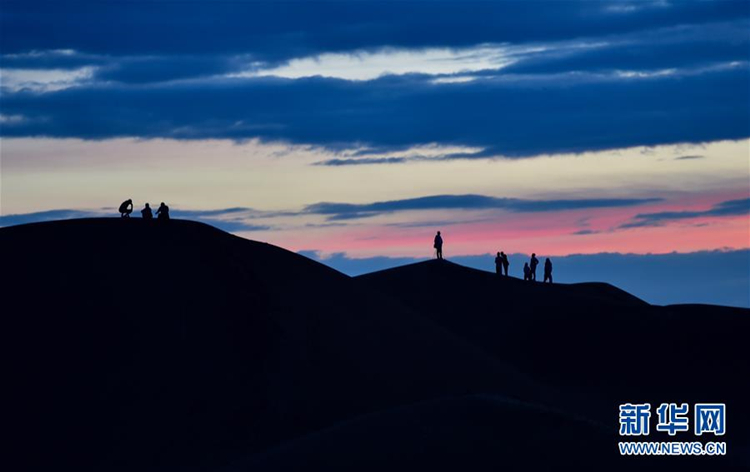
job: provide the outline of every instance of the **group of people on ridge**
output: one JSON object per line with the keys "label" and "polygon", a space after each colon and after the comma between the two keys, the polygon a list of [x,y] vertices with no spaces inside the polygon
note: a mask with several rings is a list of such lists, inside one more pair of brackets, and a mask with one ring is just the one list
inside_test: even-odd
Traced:
{"label": "group of people on ridge", "polygon": [[[524,264],[523,272],[525,281],[536,281],[536,271],[539,261],[535,253],[532,253],[530,261]],[[495,257],[495,262],[496,274],[499,276],[508,276],[509,261],[508,256],[500,250]],[[438,260],[442,260],[443,256],[442,251],[443,241],[440,230],[435,236],[433,246],[436,251],[436,256]],[[544,266],[544,282],[552,283],[552,264],[550,259],[546,258]]]}
{"label": "group of people on ridge", "polygon": [[[162,201],[154,216],[149,203],[145,203],[145,207],[141,210],[142,219],[151,220],[156,216],[158,220],[169,220],[169,207]],[[128,199],[120,205],[119,210],[122,218],[129,218],[134,209],[132,199]]]}
{"label": "group of people on ridge", "polygon": [[[529,262],[524,264],[524,280],[532,281],[536,281],[536,269],[539,263],[535,253],[533,253]],[[544,266],[544,277],[543,282],[553,283],[552,274],[552,264],[550,259],[546,258]]]}

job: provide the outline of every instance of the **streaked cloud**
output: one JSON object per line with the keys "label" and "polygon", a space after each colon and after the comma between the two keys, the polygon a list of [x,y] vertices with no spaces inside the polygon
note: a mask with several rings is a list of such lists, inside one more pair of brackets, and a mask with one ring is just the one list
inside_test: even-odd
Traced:
{"label": "streaked cloud", "polygon": [[[626,3],[606,4],[628,12],[622,15],[593,2],[560,2],[540,8],[532,3],[486,2],[467,10],[449,2],[392,4],[386,10],[369,1],[343,7],[328,4],[283,6],[264,4],[199,5],[140,5],[129,10],[110,3],[85,12],[100,21],[81,23],[81,6],[33,8],[33,1],[9,6],[9,14],[0,19],[6,39],[0,65],[3,77],[3,115],[27,117],[2,129],[3,136],[76,137],[86,139],[125,137],[149,138],[263,140],[324,147],[341,151],[365,147],[383,150],[378,156],[337,156],[319,163],[325,166],[396,164],[428,160],[534,156],[648,145],[701,142],[747,138],[750,127],[750,109],[734,105],[749,101],[750,64],[748,56],[750,13],[732,2]],[[479,148],[479,153],[446,153],[442,156],[394,155],[388,153],[429,144]],[[170,22],[143,23],[142,18],[167,14]],[[690,97],[690,113],[684,113],[684,97]],[[129,33],[138,29],[138,41]]]}
{"label": "streaked cloud", "polygon": [[620,199],[612,198],[608,199],[546,200],[525,200],[510,198],[501,198],[482,195],[466,194],[468,195],[436,195],[405,199],[359,204],[324,202],[309,205],[305,207],[304,212],[308,213],[326,215],[330,220],[341,220],[363,218],[384,214],[407,211],[442,210],[482,210],[491,209],[515,212],[546,212],[601,208],[611,208],[641,205],[657,202],[662,200],[658,198]]}
{"label": "streaked cloud", "polygon": [[0,124],[9,125],[20,123],[24,121],[25,119],[26,118],[22,115],[8,115],[0,114]]}
{"label": "streaked cloud", "polygon": [[402,150],[394,149],[363,148],[338,153],[338,157],[316,162],[312,165],[340,167],[341,166],[387,164],[403,164],[409,162],[458,160],[459,159],[473,159],[493,157],[487,149],[455,146],[448,146],[432,143],[428,145],[413,146]]}
{"label": "streaked cloud", "polygon": [[104,210],[84,210],[62,209],[50,210],[20,214],[16,214],[0,215],[0,227],[12,226],[16,225],[40,222],[69,219],[81,218],[98,217],[104,214]]}
{"label": "streaked cloud", "polygon": [[746,198],[721,202],[706,210],[690,211],[670,211],[651,213],[645,213],[637,214],[631,221],[620,226],[620,228],[630,228],[661,225],[671,221],[707,218],[715,218],[741,216],[746,215],[750,216],[750,198]]}
{"label": "streaked cloud", "polygon": [[582,229],[571,233],[574,235],[589,235],[598,234],[600,231],[588,229]]}
{"label": "streaked cloud", "polygon": [[661,9],[671,7],[671,2],[664,0],[640,0],[636,1],[624,0],[619,0],[615,2],[602,2],[601,5],[603,11],[615,14],[631,14],[646,9]]}
{"label": "streaked cloud", "polygon": [[385,75],[422,74],[431,75],[445,75],[471,72],[489,69],[497,70],[513,62],[510,52],[502,46],[483,45],[465,49],[431,48],[416,50],[407,50],[392,48],[386,48],[374,51],[361,51],[349,53],[329,53],[312,57],[293,59],[285,64],[271,68],[257,67],[253,70],[245,71],[230,75],[230,77],[254,77],[271,76],[294,79],[317,76],[360,81],[375,79]]}
{"label": "streaked cloud", "polygon": [[[691,25],[734,20],[749,16],[743,2],[711,2],[684,0],[659,7],[657,2],[545,2],[543,8],[532,2],[479,2],[470,8],[458,7],[452,2],[395,2],[384,8],[381,2],[361,1],[345,5],[334,3],[301,3],[292,8],[284,2],[236,2],[220,3],[192,2],[127,5],[114,3],[92,5],[79,3],[61,4],[28,0],[6,4],[7,15],[0,19],[4,33],[4,52],[11,53],[57,49],[123,56],[198,53],[207,54],[235,54],[251,50],[259,61],[269,62],[388,46],[397,46],[410,49],[437,47],[468,47],[479,44],[525,43],[558,41],[572,38],[644,33],[653,30],[676,25]],[[628,14],[614,14],[610,6],[622,7]],[[83,21],[82,18],[96,18],[97,21]]]}
{"label": "streaked cloud", "polygon": [[[410,76],[382,78],[364,83],[312,78],[295,80],[264,78],[207,86],[197,83],[178,86],[126,87],[72,87],[49,94],[17,93],[3,97],[3,114],[27,116],[32,119],[1,131],[7,136],[77,137],[87,139],[122,137],[194,139],[227,138],[237,140],[256,138],[342,150],[365,146],[398,150],[430,143],[483,149],[484,156],[526,157],[535,155],[675,143],[698,143],[715,140],[746,138],[750,127],[750,109],[734,105],[750,99],[750,68],[738,68],[691,76],[615,81],[555,80],[536,85],[532,82],[479,80],[470,87],[447,85],[426,85],[423,78]],[[684,104],[681,97],[691,96],[690,113],[683,113]],[[581,103],[586,103],[586,113],[579,113]]]}
{"label": "streaked cloud", "polygon": [[2,89],[5,93],[12,92],[26,91],[37,92],[53,92],[84,84],[93,77],[95,68],[91,67],[83,67],[75,69],[14,69],[0,68],[0,82]]}

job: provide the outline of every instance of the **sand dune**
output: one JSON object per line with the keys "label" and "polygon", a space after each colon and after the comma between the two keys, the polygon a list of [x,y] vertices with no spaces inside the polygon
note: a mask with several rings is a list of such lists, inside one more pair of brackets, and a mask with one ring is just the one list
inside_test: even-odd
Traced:
{"label": "sand dune", "polygon": [[[552,464],[529,457],[531,440],[549,445],[588,442],[612,446],[609,452],[591,456],[602,464],[621,464],[614,453],[615,397],[622,393],[629,402],[662,393],[662,401],[714,401],[747,397],[746,355],[738,342],[747,332],[747,311],[704,307],[653,307],[606,284],[534,286],[449,264],[424,263],[353,279],[309,259],[268,244],[244,240],[199,223],[172,220],[167,225],[135,219],[84,219],[1,228],[4,344],[8,350],[13,449],[28,470],[214,470],[251,465],[276,470],[311,468],[325,463],[362,470],[412,470],[419,465],[457,464],[479,444],[473,464]],[[633,342],[655,344],[676,320],[682,328],[673,344],[649,346],[639,358],[677,355],[702,369],[720,368],[717,382],[707,386],[693,380],[675,384],[674,375],[661,382],[651,372],[629,388],[620,377],[627,356],[616,346],[628,338],[620,332],[624,323],[651,328]],[[713,332],[732,342],[711,342],[700,350],[679,344],[702,336],[708,319]],[[732,403],[732,418],[739,436],[744,412]],[[519,424],[535,433],[517,434],[501,425]],[[571,453],[558,460],[581,465],[581,458]],[[508,300],[499,310],[495,300],[503,293]],[[438,432],[419,438],[422,430]]]}

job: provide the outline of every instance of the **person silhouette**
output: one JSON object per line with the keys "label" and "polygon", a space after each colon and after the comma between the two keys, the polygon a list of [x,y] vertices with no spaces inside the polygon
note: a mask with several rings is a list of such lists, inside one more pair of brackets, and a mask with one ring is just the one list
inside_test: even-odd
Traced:
{"label": "person silhouette", "polygon": [[536,281],[536,270],[538,263],[539,265],[539,261],[536,257],[536,254],[534,253],[533,252],[530,261],[530,279],[528,280]]}
{"label": "person silhouette", "polygon": [[441,232],[437,230],[437,233],[434,239],[434,245],[433,245],[436,250],[436,255],[438,260],[442,260],[443,259],[442,248],[443,244],[443,240],[441,236]]}
{"label": "person silhouette", "polygon": [[552,264],[550,259],[546,258],[544,266],[544,278],[543,282],[545,282],[549,281],[549,283],[553,283],[552,276]]}
{"label": "person silhouette", "polygon": [[495,263],[496,273],[498,276],[502,276],[503,266],[503,260],[500,252],[497,252],[497,254],[495,258]]}
{"label": "person silhouette", "polygon": [[509,262],[507,255],[502,251],[501,250],[500,254],[502,261],[502,265],[504,269],[505,276],[508,276]]}
{"label": "person silhouette", "polygon": [[156,215],[159,221],[160,220],[169,220],[169,207],[163,202],[161,202],[160,206],[157,210]]}
{"label": "person silhouette", "polygon": [[149,203],[145,203],[145,207],[141,210],[142,219],[149,220],[153,219],[153,215],[152,210],[149,205]]}
{"label": "person silhouette", "polygon": [[524,263],[524,267],[523,269],[524,275],[524,279],[525,281],[530,280],[530,272],[531,270],[528,263]]}
{"label": "person silhouette", "polygon": [[119,211],[121,215],[121,218],[129,218],[131,213],[133,212],[133,204],[132,199],[128,199],[121,204],[119,208]]}

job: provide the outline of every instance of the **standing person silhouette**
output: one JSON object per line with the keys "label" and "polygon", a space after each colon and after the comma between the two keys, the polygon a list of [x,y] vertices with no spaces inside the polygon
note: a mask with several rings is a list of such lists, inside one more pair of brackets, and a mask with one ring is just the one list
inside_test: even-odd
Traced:
{"label": "standing person silhouette", "polygon": [[436,255],[438,260],[442,260],[443,258],[442,250],[443,242],[440,231],[438,231],[434,239],[434,245],[433,245],[436,250]]}
{"label": "standing person silhouette", "polygon": [[552,264],[550,259],[546,258],[544,266],[544,278],[543,282],[545,282],[549,281],[549,283],[553,283],[552,276]]}
{"label": "standing person silhouette", "polygon": [[528,280],[536,281],[536,270],[538,263],[539,265],[539,261],[536,257],[536,254],[534,253],[533,252],[530,261],[530,279]]}
{"label": "standing person silhouette", "polygon": [[129,218],[134,209],[132,199],[128,199],[121,204],[119,208],[119,211],[121,215],[121,218]]}
{"label": "standing person silhouette", "polygon": [[528,263],[524,263],[523,271],[524,273],[524,281],[531,280],[530,275],[530,270],[529,265]]}
{"label": "standing person silhouette", "polygon": [[163,202],[161,202],[160,206],[157,211],[156,214],[158,220],[169,220],[169,207]]}
{"label": "standing person silhouette", "polygon": [[497,254],[495,258],[495,263],[496,273],[498,276],[502,276],[503,272],[503,260],[500,252],[497,252]]}
{"label": "standing person silhouette", "polygon": [[149,205],[149,203],[145,203],[145,207],[141,210],[142,219],[149,220],[153,219],[153,215],[152,210]]}
{"label": "standing person silhouette", "polygon": [[500,255],[502,259],[502,265],[504,269],[504,275],[508,277],[509,264],[509,260],[506,254],[502,251],[501,250]]}

